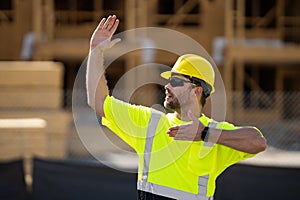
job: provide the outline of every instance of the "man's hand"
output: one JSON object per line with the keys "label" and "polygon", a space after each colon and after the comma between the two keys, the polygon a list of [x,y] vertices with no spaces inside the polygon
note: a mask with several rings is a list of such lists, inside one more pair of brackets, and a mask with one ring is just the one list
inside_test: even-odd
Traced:
{"label": "man's hand", "polygon": [[192,121],[192,123],[182,125],[174,126],[168,129],[167,134],[169,134],[170,137],[174,137],[175,140],[183,140],[196,141],[200,141],[201,139],[201,134],[204,128],[204,126],[194,114],[190,111],[188,112],[189,116]]}
{"label": "man's hand", "polygon": [[96,111],[99,115],[103,117],[105,116],[103,108],[104,100],[109,94],[106,78],[105,80],[105,72],[103,51],[106,49],[111,47],[121,40],[118,38],[111,41],[111,39],[116,30],[118,26],[119,22],[115,15],[107,17],[102,19],[92,35],[90,42],[90,50],[87,63],[86,77],[87,97],[87,102],[90,107]]}
{"label": "man's hand", "polygon": [[104,49],[110,48],[120,41],[122,40],[119,38],[117,38],[111,41],[111,39],[117,28],[119,23],[119,21],[115,15],[111,16],[110,15],[107,19],[105,18],[102,19],[97,27],[94,32],[91,38],[90,43],[90,48],[93,49],[99,46],[99,48]]}

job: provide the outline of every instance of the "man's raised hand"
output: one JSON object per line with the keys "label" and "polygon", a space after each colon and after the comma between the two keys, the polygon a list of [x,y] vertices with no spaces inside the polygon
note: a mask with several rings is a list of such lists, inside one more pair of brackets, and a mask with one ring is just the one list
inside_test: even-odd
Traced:
{"label": "man's raised hand", "polygon": [[94,32],[91,38],[90,42],[90,46],[91,50],[95,48],[95,47],[99,48],[98,47],[104,50],[105,49],[110,48],[120,41],[122,40],[119,38],[117,38],[111,41],[111,39],[117,28],[119,24],[119,21],[115,15],[110,15],[107,19],[105,18],[102,19],[97,27]]}

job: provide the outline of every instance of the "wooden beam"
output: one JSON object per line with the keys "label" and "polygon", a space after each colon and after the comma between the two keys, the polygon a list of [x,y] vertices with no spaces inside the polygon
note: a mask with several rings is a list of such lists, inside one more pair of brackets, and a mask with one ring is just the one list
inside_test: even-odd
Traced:
{"label": "wooden beam", "polygon": [[134,11],[136,8],[136,0],[126,0],[125,7],[125,11],[126,15],[125,20],[126,18],[126,29],[125,27],[126,31],[128,29],[136,28],[136,13]]}
{"label": "wooden beam", "polygon": [[285,21],[285,16],[284,18],[285,13],[284,12],[285,8],[285,4],[286,4],[285,0],[277,0],[276,7],[276,27],[278,31],[276,32],[280,33],[281,39],[285,38],[284,37],[284,35],[285,29],[284,31]]}
{"label": "wooden beam", "polygon": [[94,9],[93,16],[94,21],[98,22],[102,19],[100,18],[103,17],[103,0],[93,0],[93,5]]}
{"label": "wooden beam", "polygon": [[247,62],[254,63],[258,63],[256,62],[263,63],[299,63],[300,61],[300,47],[298,46],[291,46],[273,47],[269,47],[249,46],[239,45],[235,45],[233,46],[227,47],[226,52],[226,56],[230,57],[235,60],[243,60]]}
{"label": "wooden beam", "polygon": [[175,26],[182,22],[184,18],[188,15],[188,12],[192,10],[198,3],[201,3],[197,0],[189,0],[183,4],[177,11],[177,12],[173,14],[171,18],[168,20],[167,25],[171,25],[171,24]]}
{"label": "wooden beam", "polygon": [[33,0],[32,4],[33,6],[33,19],[32,17],[33,23],[33,31],[35,35],[35,38],[37,42],[41,41],[42,35],[42,4],[41,0]]}
{"label": "wooden beam", "polygon": [[233,24],[234,19],[233,16],[233,0],[225,0],[225,7],[224,5],[225,13],[225,36],[229,44],[233,42],[234,33],[233,32],[234,29]]}
{"label": "wooden beam", "polygon": [[237,42],[240,43],[245,39],[245,7],[245,0],[237,0],[237,14],[236,18],[237,26],[236,34]]}
{"label": "wooden beam", "polygon": [[54,37],[54,33],[55,15],[54,4],[54,0],[48,0],[43,3],[45,3],[44,8],[45,8],[44,10],[43,17],[45,21],[45,30],[44,30],[47,36],[48,41],[49,40],[52,40]]}
{"label": "wooden beam", "polygon": [[0,86],[3,87],[5,86],[22,87],[26,86],[35,88],[38,87],[45,87],[62,88],[63,84],[63,77],[64,71],[63,64],[58,62],[45,62],[17,61],[11,62],[13,61],[0,61]]}

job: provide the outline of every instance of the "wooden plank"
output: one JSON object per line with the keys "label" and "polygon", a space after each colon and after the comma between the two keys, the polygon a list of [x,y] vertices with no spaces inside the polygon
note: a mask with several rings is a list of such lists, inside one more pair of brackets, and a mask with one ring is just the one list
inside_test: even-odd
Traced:
{"label": "wooden plank", "polygon": [[52,40],[54,36],[54,32],[55,16],[55,11],[54,0],[46,0],[48,1],[44,1],[44,10],[43,14],[47,17],[43,17],[45,22],[45,28],[44,32],[45,32],[49,40]]}
{"label": "wooden plank", "polygon": [[[6,119],[0,119],[0,160],[4,160],[25,157],[31,157],[35,155],[51,158],[64,158],[67,154],[68,137],[71,115],[69,112],[55,111],[38,111],[34,112],[30,111],[9,111],[5,112],[1,111],[0,116],[1,117]],[[40,118],[30,118],[30,116],[43,116]],[[25,117],[23,119],[19,116]]]}
{"label": "wooden plank", "polygon": [[[20,52],[20,49],[16,49],[17,43],[16,39],[15,41],[15,35],[17,34],[13,34],[11,33],[15,32],[15,28],[14,24],[8,23],[10,24],[1,23],[0,36],[0,59],[3,60],[13,60],[17,58],[15,54],[16,51]],[[18,59],[19,57],[20,53],[19,55],[18,53]]]}
{"label": "wooden plank", "polygon": [[33,9],[33,31],[35,35],[37,41],[40,41],[42,36],[41,35],[43,30],[42,29],[42,12],[43,12],[42,8],[42,4],[41,0],[33,0],[32,4],[33,8],[32,11]]}
{"label": "wooden plank", "polygon": [[72,114],[73,113],[62,110],[43,109],[33,110],[24,109],[12,110],[6,110],[2,109],[0,112],[0,118],[7,118],[11,119],[18,118],[40,118],[46,121],[47,123],[46,129],[45,132],[50,134],[59,135],[65,135],[68,133],[70,125],[72,118]]}
{"label": "wooden plank", "polygon": [[236,24],[237,22],[236,29],[236,35],[237,41],[238,43],[242,42],[242,41],[245,37],[245,0],[240,0],[236,1],[237,6],[236,15],[237,13],[236,20]]}
{"label": "wooden plank", "polygon": [[48,139],[47,141],[47,145],[48,149],[47,156],[50,158],[63,158],[67,156],[68,146],[69,142],[68,141],[68,135],[67,133],[63,134],[56,134],[52,133],[48,134],[47,135]]}
{"label": "wooden plank", "polygon": [[46,126],[46,121],[42,119],[38,118],[19,118],[12,119],[6,118],[2,119],[4,118],[0,119],[0,129],[14,129],[12,128],[19,129],[19,128],[26,129],[31,129],[35,130],[43,128],[47,127]]}
{"label": "wooden plank", "polygon": [[229,43],[231,43],[233,42],[234,32],[234,28],[233,21],[234,23],[233,8],[233,0],[225,0],[225,35]]}
{"label": "wooden plank", "polygon": [[44,60],[47,59],[64,59],[83,60],[87,55],[88,57],[89,47],[89,40],[87,39],[54,39],[56,40],[44,42],[37,45],[37,55],[35,55],[35,56]]}
{"label": "wooden plank", "polygon": [[16,86],[20,85],[25,86],[25,85],[32,86],[47,86],[62,87],[63,83],[63,71],[64,71],[62,63],[56,62],[30,62],[16,61],[12,62],[6,61],[2,61],[0,64],[0,86],[8,85],[9,86]]}
{"label": "wooden plank", "polygon": [[278,47],[258,46],[254,46],[232,45],[226,49],[226,56],[230,57],[237,60],[243,60],[247,62],[255,63],[259,62],[260,63],[299,63],[300,61],[300,47],[298,46],[286,46]]}
{"label": "wooden plank", "polygon": [[61,108],[63,100],[63,95],[62,90],[55,88],[43,88],[41,87],[37,88],[33,88],[25,87],[19,88],[11,87],[13,88],[5,87],[0,87],[1,90],[0,95],[0,108]]}
{"label": "wooden plank", "polygon": [[248,38],[261,38],[276,39],[280,39],[282,38],[282,34],[279,30],[275,29],[265,30],[267,29],[247,29],[247,31],[245,33],[245,37]]}
{"label": "wooden plank", "polygon": [[[81,26],[75,25],[62,25],[55,27],[55,36],[58,40],[58,38],[62,39],[64,38],[68,40],[71,38],[76,39],[76,38],[80,39],[85,38],[90,38],[93,32],[97,25],[97,22],[100,20],[98,20],[94,23],[90,23],[79,25]],[[100,18],[100,16],[97,17]]]}
{"label": "wooden plank", "polygon": [[19,146],[15,145],[11,145],[13,146],[2,146],[0,149],[1,149],[0,156],[0,160],[12,159],[14,158],[28,156],[32,157],[35,156],[43,156],[43,157],[47,156],[47,151],[45,147],[46,146],[37,146],[30,149],[31,148],[23,148]]}
{"label": "wooden plank", "polygon": [[47,151],[47,136],[45,132],[46,121],[40,118],[14,118],[16,119],[9,118],[0,119],[0,159],[10,159],[18,157],[26,156],[41,155],[41,156],[46,155]]}

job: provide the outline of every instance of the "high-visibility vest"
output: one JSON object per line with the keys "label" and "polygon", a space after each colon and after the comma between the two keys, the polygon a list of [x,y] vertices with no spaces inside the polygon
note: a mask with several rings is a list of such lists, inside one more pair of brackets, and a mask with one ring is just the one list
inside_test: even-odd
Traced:
{"label": "high-visibility vest", "polygon": [[149,182],[148,181],[148,174],[149,170],[150,160],[152,149],[153,140],[156,132],[156,128],[161,116],[161,113],[153,111],[148,126],[146,140],[144,154],[144,163],[142,175],[142,180],[138,180],[137,184],[137,188],[140,190],[151,193],[172,198],[179,200],[213,200],[213,196],[209,197],[206,196],[208,180],[209,176],[208,175],[202,176],[199,177],[198,184],[199,188],[198,190],[198,194],[194,194],[179,190],[173,188],[167,187]]}

